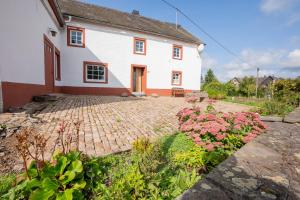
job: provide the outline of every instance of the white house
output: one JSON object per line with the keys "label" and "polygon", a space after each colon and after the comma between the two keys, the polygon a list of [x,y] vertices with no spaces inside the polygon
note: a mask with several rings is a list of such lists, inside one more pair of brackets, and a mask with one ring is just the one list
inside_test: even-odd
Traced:
{"label": "white house", "polygon": [[19,106],[30,101],[32,96],[56,92],[75,94],[110,95],[119,95],[124,92],[130,93],[142,93],[146,95],[153,93],[161,95],[170,95],[172,88],[177,87],[183,88],[185,92],[189,92],[200,89],[201,61],[199,50],[203,48],[203,43],[180,26],[144,17],[135,11],[131,14],[76,1],[64,0],[0,0],[0,20],[1,24],[0,39],[0,105],[4,110],[14,106]]}

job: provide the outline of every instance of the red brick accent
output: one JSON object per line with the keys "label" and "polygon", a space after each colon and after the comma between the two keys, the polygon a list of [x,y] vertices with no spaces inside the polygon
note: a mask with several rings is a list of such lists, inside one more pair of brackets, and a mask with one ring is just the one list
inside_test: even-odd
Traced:
{"label": "red brick accent", "polygon": [[2,91],[3,97],[4,111],[5,111],[10,107],[16,107],[21,106],[31,101],[33,96],[46,94],[46,88],[44,85],[32,84],[20,83],[6,82],[2,82]]}
{"label": "red brick accent", "polygon": [[136,68],[140,68],[144,69],[143,75],[142,78],[142,84],[143,92],[146,93],[147,93],[147,66],[145,65],[141,65],[131,64],[131,74],[130,78],[131,80],[130,79],[131,83],[130,81],[131,85],[131,91],[133,91],[133,69]]}
{"label": "red brick accent", "polygon": [[[91,83],[106,84],[108,83],[108,64],[106,63],[96,62],[88,61],[84,61],[83,64],[83,82],[86,83]],[[97,65],[104,66],[105,68],[105,81],[103,82],[91,81],[86,79],[86,65],[90,65],[88,64],[93,65]]]}
{"label": "red brick accent", "polygon": [[[133,53],[139,55],[146,55],[147,47],[147,42],[145,38],[142,38],[134,37],[134,41],[133,46],[134,44],[133,49]],[[144,42],[144,52],[142,53],[136,52],[136,44],[135,46],[136,41],[140,41]]]}
{"label": "red brick accent", "polygon": [[128,88],[117,88],[99,87],[79,87],[65,86],[61,86],[63,87],[59,87],[61,92],[64,93],[68,94],[81,95],[114,95],[118,96],[125,92],[129,94],[131,94],[130,89]]}
{"label": "red brick accent", "polygon": [[[181,86],[182,84],[182,77],[183,79],[182,75],[182,71],[172,71],[171,80],[171,84],[174,86]],[[173,81],[173,73],[177,73],[180,74],[180,83],[178,84],[174,84]]]}
{"label": "red brick accent", "polygon": [[[172,57],[173,59],[182,60],[183,56],[183,46],[181,45],[175,45],[174,43],[172,50]],[[179,48],[180,50],[180,58],[175,58],[174,55],[174,48]]]}
{"label": "red brick accent", "polygon": [[54,66],[56,71],[56,75],[55,80],[60,81],[61,81],[61,63],[60,52],[56,47],[55,50],[55,61],[57,64],[57,66]]}
{"label": "red brick accent", "polygon": [[[152,95],[150,94],[155,93],[161,96],[171,96],[172,94],[172,89],[162,89],[148,88],[147,91],[146,95]],[[185,93],[190,93],[194,90],[186,90],[185,88],[184,93],[187,94]]]}
{"label": "red brick accent", "polygon": [[[85,29],[83,28],[71,26],[67,26],[67,45],[69,46],[76,47],[85,48]],[[71,44],[70,31],[72,30],[81,31],[82,33],[82,45],[75,45]]]}

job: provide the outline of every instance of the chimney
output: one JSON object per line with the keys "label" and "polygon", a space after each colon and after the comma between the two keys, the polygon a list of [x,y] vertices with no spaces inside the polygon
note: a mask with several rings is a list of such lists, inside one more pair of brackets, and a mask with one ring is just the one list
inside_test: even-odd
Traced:
{"label": "chimney", "polygon": [[133,10],[132,13],[134,15],[139,15],[139,11],[137,10]]}

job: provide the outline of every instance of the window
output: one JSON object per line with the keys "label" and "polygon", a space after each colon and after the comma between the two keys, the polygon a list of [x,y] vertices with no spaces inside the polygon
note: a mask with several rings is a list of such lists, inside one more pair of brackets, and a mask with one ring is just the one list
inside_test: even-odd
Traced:
{"label": "window", "polygon": [[67,34],[68,34],[67,38],[68,42],[68,46],[79,47],[85,47],[85,30],[84,28],[74,27],[68,26],[67,29]]}
{"label": "window", "polygon": [[108,81],[108,74],[107,65],[106,63],[90,62],[84,62],[84,82],[91,83],[107,83]]}
{"label": "window", "polygon": [[177,45],[173,45],[173,53],[172,51],[173,55],[173,59],[177,59],[181,60],[182,58],[183,51],[182,46]]}
{"label": "window", "polygon": [[140,38],[134,38],[134,53],[137,54],[146,55],[146,39]]}
{"label": "window", "polygon": [[55,58],[54,63],[55,69],[54,67],[55,75],[55,80],[56,80],[60,81],[61,79],[61,73],[60,58],[60,53],[58,49],[55,49]]}
{"label": "window", "polygon": [[180,71],[173,71],[172,74],[172,85],[175,85],[180,86],[182,83],[182,72]]}

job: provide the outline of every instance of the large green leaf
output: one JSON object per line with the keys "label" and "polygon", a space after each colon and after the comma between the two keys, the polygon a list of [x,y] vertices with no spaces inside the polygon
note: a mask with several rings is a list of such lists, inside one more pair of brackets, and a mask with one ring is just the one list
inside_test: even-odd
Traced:
{"label": "large green leaf", "polygon": [[44,179],[42,183],[42,187],[47,190],[52,190],[56,191],[57,190],[59,186],[56,180],[51,179],[47,177],[47,178]]}
{"label": "large green leaf", "polygon": [[67,158],[64,156],[58,156],[57,159],[56,169],[58,170],[60,175],[62,175],[65,169],[68,164],[69,163]]}
{"label": "large green leaf", "polygon": [[74,184],[72,188],[77,189],[82,189],[86,186],[86,182],[83,180],[79,180],[81,181],[78,181]]}
{"label": "large green leaf", "polygon": [[29,177],[34,178],[38,176],[38,174],[37,169],[36,169],[32,167],[33,168],[29,168],[28,171],[28,173]]}
{"label": "large green leaf", "polygon": [[76,177],[76,173],[73,171],[66,171],[64,175],[59,178],[61,181],[62,179],[62,184],[65,185],[71,181]]}
{"label": "large green leaf", "polygon": [[68,189],[64,191],[64,192],[57,195],[56,200],[73,200],[73,194],[72,196],[73,190],[74,189]]}
{"label": "large green leaf", "polygon": [[72,162],[71,165],[71,170],[78,173],[82,172],[83,170],[82,162],[80,160],[76,160]]}
{"label": "large green leaf", "polygon": [[52,190],[40,189],[38,189],[33,192],[31,194],[29,198],[31,200],[48,200],[54,193],[54,191]]}
{"label": "large green leaf", "polygon": [[43,169],[41,173],[41,177],[44,178],[49,177],[53,178],[58,174],[60,173],[60,169],[58,167],[49,165],[46,165]]}
{"label": "large green leaf", "polygon": [[26,186],[27,189],[30,190],[37,187],[41,186],[41,182],[37,179],[35,178],[30,180],[29,180]]}

